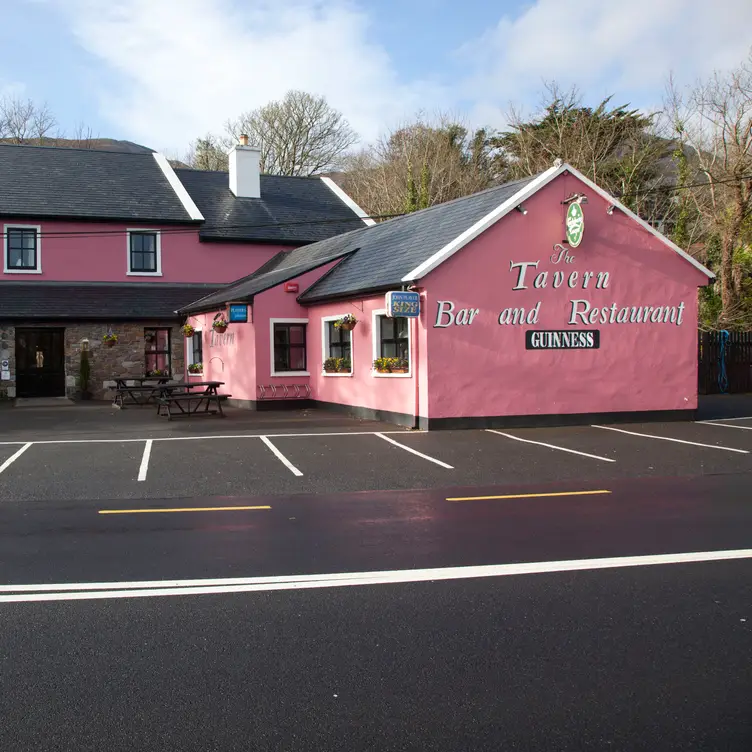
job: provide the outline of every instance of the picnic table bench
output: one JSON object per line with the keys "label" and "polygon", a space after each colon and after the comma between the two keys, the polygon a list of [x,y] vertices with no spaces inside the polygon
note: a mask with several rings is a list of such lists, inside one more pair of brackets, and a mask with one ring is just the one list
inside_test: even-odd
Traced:
{"label": "picnic table bench", "polygon": [[[156,399],[158,416],[166,416],[168,420],[183,415],[217,415],[225,417],[220,401],[232,395],[226,394],[220,394],[217,389],[225,383],[217,381],[207,381],[203,382],[167,383],[156,386],[158,393]],[[216,409],[211,409],[213,404]]]}
{"label": "picnic table bench", "polygon": [[[124,376],[119,376],[109,379],[115,382],[115,396],[112,404],[122,409],[126,408],[126,397],[129,404],[143,405],[153,402],[157,395],[159,386],[170,381],[170,376],[146,376],[142,377]],[[132,386],[127,385],[129,381],[134,382]],[[150,384],[146,382],[155,382]]]}

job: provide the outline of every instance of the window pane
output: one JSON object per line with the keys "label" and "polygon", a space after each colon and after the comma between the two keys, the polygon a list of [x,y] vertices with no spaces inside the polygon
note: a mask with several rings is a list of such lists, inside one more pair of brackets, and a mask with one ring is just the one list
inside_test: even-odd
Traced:
{"label": "window pane", "polygon": [[157,349],[162,350],[169,350],[169,330],[163,329],[158,329],[157,332]]}
{"label": "window pane", "polygon": [[288,329],[286,325],[279,324],[275,324],[274,333],[274,340],[275,344],[286,344],[288,341]]}
{"label": "window pane", "polygon": [[37,239],[36,230],[30,229],[9,229],[7,232],[7,241],[8,253],[7,264],[9,268],[26,269],[36,269],[36,253]]}
{"label": "window pane", "polygon": [[337,343],[341,341],[341,330],[335,327],[334,322],[328,322],[329,336],[331,343]]}
{"label": "window pane", "polygon": [[288,350],[283,346],[275,347],[274,360],[274,365],[275,371],[282,371],[289,370],[288,363]]}
{"label": "window pane", "polygon": [[382,357],[397,357],[398,353],[396,344],[393,342],[386,343],[382,343],[381,352]]}
{"label": "window pane", "polygon": [[298,345],[305,344],[305,327],[301,325],[291,325],[289,331],[289,339],[290,343]]}
{"label": "window pane", "polygon": [[295,371],[300,370],[305,370],[306,363],[305,354],[305,348],[293,346],[290,351],[290,369]]}
{"label": "window pane", "polygon": [[396,337],[397,338],[407,338],[408,334],[408,318],[397,318],[393,319]]}

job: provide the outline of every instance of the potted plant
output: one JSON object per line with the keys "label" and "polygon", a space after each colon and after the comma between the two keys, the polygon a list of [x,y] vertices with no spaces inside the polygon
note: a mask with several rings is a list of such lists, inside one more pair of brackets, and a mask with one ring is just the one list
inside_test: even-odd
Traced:
{"label": "potted plant", "polygon": [[341,373],[351,373],[352,367],[350,358],[337,358],[337,371]]}
{"label": "potted plant", "polygon": [[147,374],[147,376],[154,377],[160,377],[167,376],[168,374],[166,369],[157,369],[150,370]]}
{"label": "potted plant", "polygon": [[330,357],[325,359],[323,366],[326,373],[334,373],[338,371],[338,358]]}
{"label": "potted plant", "polygon": [[89,358],[86,350],[81,350],[80,369],[80,398],[83,400],[88,400],[91,398],[91,394],[89,390],[90,379],[91,375]]}
{"label": "potted plant", "polygon": [[191,374],[201,374],[203,371],[203,363],[193,363],[188,365],[188,372]]}
{"label": "potted plant", "polygon": [[103,335],[103,341],[106,346],[111,347],[118,343],[118,335],[110,332]]}
{"label": "potted plant", "polygon": [[334,327],[338,329],[342,329],[346,331],[352,331],[355,327],[357,323],[357,320],[354,315],[348,314],[343,317],[334,323]]}
{"label": "potted plant", "polygon": [[407,373],[409,369],[409,364],[407,360],[400,358],[388,358],[382,357],[377,359],[373,362],[373,366],[376,371],[380,373]]}
{"label": "potted plant", "polygon": [[195,328],[189,324],[185,324],[181,329],[182,332],[187,339],[193,336],[195,332]]}
{"label": "potted plant", "polygon": [[409,369],[409,362],[405,359],[401,358],[391,359],[397,362],[391,366],[391,373],[408,373]]}
{"label": "potted plant", "polygon": [[220,315],[213,323],[212,326],[215,331],[219,333],[223,333],[227,330],[229,323],[225,317]]}
{"label": "potted plant", "polygon": [[373,367],[377,372],[382,373],[389,373],[390,371],[391,362],[393,359],[384,357],[376,358],[373,363]]}

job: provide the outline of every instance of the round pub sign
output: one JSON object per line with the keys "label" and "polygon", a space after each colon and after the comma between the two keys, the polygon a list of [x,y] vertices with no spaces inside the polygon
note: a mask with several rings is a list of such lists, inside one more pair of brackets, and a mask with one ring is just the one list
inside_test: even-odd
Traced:
{"label": "round pub sign", "polygon": [[584,229],[584,217],[582,208],[580,204],[575,202],[569,205],[566,216],[566,234],[568,243],[573,247],[578,247],[582,240]]}

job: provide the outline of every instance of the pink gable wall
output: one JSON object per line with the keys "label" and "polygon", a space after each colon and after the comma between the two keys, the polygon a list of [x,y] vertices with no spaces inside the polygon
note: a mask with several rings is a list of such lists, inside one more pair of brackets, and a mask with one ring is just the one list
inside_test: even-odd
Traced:
{"label": "pink gable wall", "polygon": [[[561,176],[526,202],[527,215],[513,211],[422,280],[427,293],[422,320],[428,328],[428,379],[429,418],[693,409],[697,403],[697,287],[707,283],[707,277],[620,211],[607,215],[607,203],[572,176]],[[608,307],[607,320],[611,318],[611,308],[638,306],[676,306],[683,305],[682,323],[622,323],[568,324],[573,299],[586,300],[594,308]],[[560,330],[600,330],[600,350],[525,350],[525,331],[531,329]],[[560,202],[576,190],[587,194],[590,202],[584,206],[585,228],[581,246],[568,252],[573,262],[552,262],[553,243],[563,243],[565,207]],[[463,308],[479,310],[471,324],[435,328],[439,301],[453,301],[455,315]],[[524,308],[527,313],[540,302],[540,316],[535,324],[499,325],[499,315],[506,307]],[[529,268],[525,280],[526,289],[514,290],[519,270],[510,270],[510,262],[537,262],[537,269]],[[590,278],[587,290],[582,287],[584,272],[608,272],[608,287],[595,289],[596,277]],[[548,272],[547,288],[533,287],[535,275]],[[553,284],[555,272],[563,272],[563,283],[555,290]],[[577,272],[575,284],[569,287],[571,273]]]}
{"label": "pink gable wall", "polygon": [[[196,226],[170,226],[84,222],[42,221],[2,219],[2,225],[26,225],[41,226],[42,235],[40,241],[42,274],[3,274],[0,268],[0,280],[5,281],[89,281],[142,283],[157,282],[172,282],[199,283],[230,282],[251,273],[281,250],[288,250],[289,246],[242,243],[216,242],[200,243]],[[161,276],[128,276],[128,242],[127,229],[161,229]]]}

